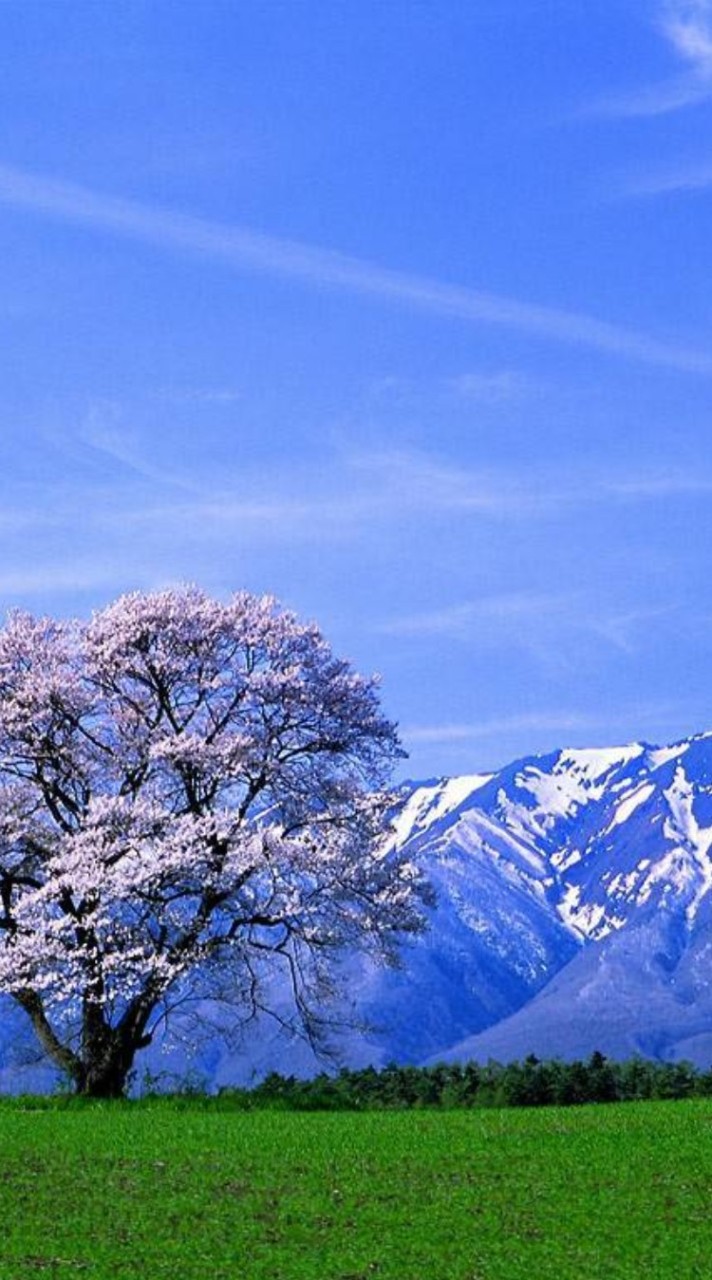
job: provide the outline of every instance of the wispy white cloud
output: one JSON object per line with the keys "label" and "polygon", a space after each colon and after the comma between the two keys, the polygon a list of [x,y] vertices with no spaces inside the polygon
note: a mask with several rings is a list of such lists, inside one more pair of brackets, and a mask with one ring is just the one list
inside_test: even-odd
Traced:
{"label": "wispy white cloud", "polygon": [[146,449],[145,439],[141,432],[127,425],[125,407],[118,401],[108,398],[95,398],[89,404],[76,425],[69,427],[45,427],[40,434],[60,453],[77,462],[89,459],[106,461],[112,466],[112,488],[115,494],[121,492],[121,478],[116,474],[117,469],[135,478],[150,481],[156,490],[177,489],[197,495],[203,493],[203,487],[194,477],[170,464],[164,459],[156,461]]}
{"label": "wispy white cloud", "polygon": [[469,723],[446,723],[430,725],[406,725],[400,727],[400,733],[406,747],[416,747],[434,744],[464,744],[482,739],[502,737],[524,733],[528,735],[567,734],[595,734],[603,730],[608,734],[624,729],[623,736],[628,738],[645,732],[650,725],[684,724],[689,717],[689,709],[669,702],[651,703],[621,705],[613,721],[610,713],[575,710],[546,709],[483,718]]}
{"label": "wispy white cloud", "polygon": [[495,409],[541,399],[543,394],[551,392],[552,387],[541,379],[534,379],[516,368],[471,368],[460,373],[435,379],[387,375],[372,380],[365,389],[367,403],[369,407],[403,410],[422,410],[424,406],[437,405],[441,410],[444,404],[450,409],[453,403]]}
{"label": "wispy white cloud", "polygon": [[530,390],[530,383],[519,371],[508,369],[491,371],[478,370],[466,372],[448,380],[447,388],[464,400],[491,405],[496,405],[520,399]]}
{"label": "wispy white cloud", "polygon": [[48,560],[45,564],[19,567],[15,570],[0,573],[0,603],[7,597],[15,602],[19,598],[31,598],[39,596],[112,589],[117,580],[117,565],[104,563],[98,557],[96,562],[88,561],[85,565],[74,562],[68,564],[64,561]]}
{"label": "wispy white cloud", "polygon": [[232,406],[242,401],[244,397],[242,391],[228,387],[186,387],[177,386],[156,388],[150,395],[157,401],[174,405],[203,405]]}
{"label": "wispy white cloud", "polygon": [[469,513],[494,518],[517,517],[535,508],[539,500],[535,488],[526,477],[507,469],[466,467],[428,453],[402,449],[394,449],[349,455],[346,461],[348,469],[354,479],[363,477],[362,495],[372,502],[384,503],[389,510],[403,512],[410,509]]}
{"label": "wispy white cloud", "polygon": [[616,194],[618,198],[642,198],[684,192],[704,191],[712,187],[712,160],[706,158],[701,161],[691,163],[687,166],[664,169],[639,174],[627,179]]}
{"label": "wispy white cloud", "polygon": [[548,307],[383,267],[333,250],[264,234],[236,225],[219,223],[126,199],[108,196],[86,187],[37,175],[5,165],[0,166],[0,204],[31,210],[42,215],[148,243],[164,251],[176,251],[218,261],[234,269],[290,278],[321,288],[326,287],[372,297],[468,322],[506,327],[540,339],[574,345],[656,365],[709,375],[712,371],[712,357],[705,351],[681,346],[577,312]]}
{"label": "wispy white cloud", "polygon": [[[239,475],[221,474],[186,475],[166,469],[143,456],[133,445],[131,437],[103,429],[86,435],[87,443],[111,460],[119,460],[138,477],[156,480],[154,499],[148,502],[143,491],[138,502],[131,498],[100,513],[101,521],[138,529],[190,527],[196,540],[239,530],[270,541],[298,537],[321,539],[325,533],[342,538],[371,529],[444,513],[493,520],[520,520],[541,510],[542,494],[535,484],[507,471],[464,468],[424,453],[404,450],[388,450],[344,455],[336,453],[320,460],[317,466],[291,466],[287,472],[276,464],[266,478],[263,469],[241,468]],[[171,491],[178,487],[190,492],[186,498]]]}
{"label": "wispy white cloud", "polygon": [[669,0],[663,9],[661,20],[662,29],[680,55],[689,62],[693,71],[701,77],[712,78],[712,3],[708,0]]}
{"label": "wispy white cloud", "polygon": [[650,631],[664,619],[669,617],[677,612],[675,605],[633,608],[604,611],[592,610],[581,628],[598,637],[620,652],[631,655],[637,652],[639,647],[638,639],[643,628]]}
{"label": "wispy white cloud", "polygon": [[[287,467],[274,463],[266,476],[263,466],[242,464],[238,473],[212,468],[209,457],[193,469],[149,451],[147,441],[127,426],[127,415],[114,401],[94,401],[72,431],[54,433],[53,444],[66,449],[75,464],[105,460],[104,488],[82,478],[78,465],[74,492],[66,493],[63,507],[53,494],[53,523],[72,520],[79,492],[82,525],[109,537],[180,539],[188,528],[195,546],[238,535],[243,543],[311,542],[328,536],[341,542],[383,535],[384,529],[441,518],[525,525],[535,520],[565,520],[572,512],[598,506],[623,506],[682,498],[704,500],[712,490],[712,474],[650,471],[609,475],[582,468],[520,470],[506,467],[481,468],[465,466],[431,454],[403,448],[352,453],[335,450],[311,464],[307,461]],[[460,628],[469,625],[469,605],[427,625]],[[46,511],[24,513],[24,526],[46,522]],[[517,601],[509,599],[496,607],[514,610]]]}
{"label": "wispy white cloud", "polygon": [[579,712],[553,711],[544,711],[502,716],[494,718],[487,718],[471,723],[455,723],[420,726],[401,726],[400,733],[406,746],[464,742],[523,731],[560,733],[592,731],[610,724],[610,715],[606,717]]}
{"label": "wispy white cloud", "polygon": [[[65,435],[57,426],[52,443],[68,450],[61,487],[52,476],[39,480],[23,504],[10,474],[4,481],[5,502],[0,505],[0,544],[12,570],[0,587],[5,599],[82,589],[111,592],[187,574],[212,580],[228,549],[236,563],[274,564],[282,551],[329,546],[337,556],[349,549],[371,550],[437,527],[441,519],[460,531],[464,546],[480,528],[489,545],[498,545],[498,525],[526,536],[538,520],[566,529],[573,514],[598,519],[604,511],[651,504],[708,502],[712,477],[701,472],[605,474],[583,467],[522,469],[504,466],[484,470],[412,450],[384,450],[351,454],[336,449],[315,460],[269,468],[243,465],[234,474],[205,458],[192,469],[152,448],[150,435],[131,432],[131,412],[109,399],[93,401]],[[457,587],[457,571],[452,581],[453,595],[393,617],[382,611],[379,634],[414,639],[436,637],[458,644],[523,651],[539,665],[571,668],[579,663],[582,646],[594,658],[602,652],[634,653],[651,627],[662,625],[658,614],[631,612],[627,600],[594,599],[580,592],[575,581],[521,592],[516,574],[510,588],[480,599]],[[54,547],[67,548],[63,564],[57,563]]]}
{"label": "wispy white cloud", "polygon": [[641,634],[676,612],[675,604],[623,607],[604,602],[581,590],[554,593],[527,591],[500,593],[462,602],[437,610],[427,610],[390,619],[378,625],[377,630],[384,635],[417,639],[433,639],[482,644],[487,646],[504,644],[527,652],[548,664],[568,665],[568,654],[580,655],[582,640],[631,656],[639,650]]}
{"label": "wispy white cloud", "polygon": [[673,54],[686,65],[685,71],[672,78],[625,95],[611,97],[596,105],[596,113],[619,116],[642,117],[662,115],[707,101],[712,97],[712,0],[667,0],[659,10],[657,24],[659,30],[668,43]]}
{"label": "wispy white cloud", "polygon": [[[378,507],[395,514],[411,510],[468,514],[496,520],[524,520],[562,515],[574,509],[600,505],[662,501],[677,497],[703,498],[712,491],[712,472],[683,470],[644,470],[611,474],[582,468],[517,470],[507,467],[480,469],[455,464],[432,454],[401,450],[383,451],[348,457],[341,481],[351,476],[351,485],[361,472],[368,483],[361,489],[352,489],[353,513],[373,514]],[[342,494],[335,507],[341,511],[350,509]]]}
{"label": "wispy white cloud", "polygon": [[437,610],[428,610],[403,616],[381,623],[377,629],[384,634],[412,637],[431,637],[436,636],[467,640],[478,630],[512,628],[518,633],[522,623],[565,612],[569,612],[576,602],[570,595],[555,593],[514,592],[486,596],[476,601],[467,601]]}
{"label": "wispy white cloud", "polygon": [[[49,521],[57,532],[80,526],[86,537],[166,545],[181,544],[188,529],[194,546],[206,548],[227,539],[239,539],[242,546],[311,543],[327,536],[341,543],[380,539],[387,531],[441,519],[478,522],[526,526],[535,521],[565,522],[575,511],[682,500],[706,501],[712,491],[712,472],[697,471],[608,473],[581,466],[520,468],[465,466],[442,456],[406,448],[350,452],[335,447],[314,460],[271,465],[268,474],[258,461],[241,463],[239,471],[212,464],[210,454],[181,463],[180,454],[152,447],[150,434],[132,429],[132,412],[111,399],[95,399],[72,426],[47,429],[42,436],[58,451],[63,450],[66,475],[59,490],[53,480],[47,506],[38,501],[36,486],[32,502],[18,503],[16,486],[6,477],[6,503],[0,507],[0,531],[40,534]],[[461,630],[470,624],[469,604],[426,624]],[[511,599],[496,606],[512,610],[519,606]]]}
{"label": "wispy white cloud", "polygon": [[617,477],[605,481],[602,487],[605,494],[622,500],[635,501],[651,500],[690,496],[704,497],[712,492],[712,475],[701,470],[697,473],[673,470],[664,472],[650,472]]}
{"label": "wispy white cloud", "polygon": [[155,501],[122,508],[120,520],[144,527],[176,521],[195,530],[195,537],[212,531],[254,527],[270,539],[288,536],[322,537],[326,529],[338,536],[348,536],[357,530],[443,514],[495,521],[518,521],[560,513],[581,503],[624,500],[624,496],[587,476],[522,474],[511,469],[465,467],[428,453],[398,449],[332,455],[321,459],[316,467],[292,465],[286,473],[275,464],[267,481],[263,471],[243,467],[238,475],[174,476],[133,452],[128,442],[110,437],[103,440],[107,456],[117,455],[138,474],[193,490],[195,495],[186,501],[157,491]]}

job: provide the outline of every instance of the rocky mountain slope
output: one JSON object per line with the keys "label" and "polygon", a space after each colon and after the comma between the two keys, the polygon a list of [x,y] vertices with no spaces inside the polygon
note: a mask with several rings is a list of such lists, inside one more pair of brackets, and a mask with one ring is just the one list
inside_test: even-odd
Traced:
{"label": "rocky mountain slope", "polygon": [[472,800],[528,836],[537,848],[545,851],[551,870],[546,892],[552,910],[581,939],[578,954],[550,974],[548,983],[514,1015],[452,1046],[442,1057],[510,1060],[530,1052],[569,1057],[600,1048],[616,1057],[636,1052],[664,1058],[686,1057],[706,1066],[712,1057],[712,735],[702,735],[664,750],[639,746],[608,752],[566,752],[544,759],[523,761],[495,779]]}

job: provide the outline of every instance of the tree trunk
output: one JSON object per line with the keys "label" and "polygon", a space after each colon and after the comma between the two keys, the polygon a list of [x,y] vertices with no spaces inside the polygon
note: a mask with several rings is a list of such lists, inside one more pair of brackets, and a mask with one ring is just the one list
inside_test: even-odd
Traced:
{"label": "tree trunk", "polygon": [[28,989],[15,994],[14,998],[30,1019],[41,1046],[56,1065],[72,1080],[76,1081],[77,1071],[81,1064],[78,1055],[59,1040],[45,1014],[41,999],[36,992]]}
{"label": "tree trunk", "polygon": [[122,1064],[112,1059],[107,1062],[92,1063],[82,1067],[74,1082],[77,1095],[88,1098],[103,1099],[119,1099],[125,1096],[126,1088],[132,1057]]}
{"label": "tree trunk", "polygon": [[120,1021],[113,1025],[107,1022],[103,1012],[96,1002],[87,999],[83,1013],[83,1038],[80,1070],[75,1079],[76,1093],[86,1097],[110,1099],[124,1097],[136,1053],[151,1043],[151,1035],[144,1032],[156,1000],[155,994],[149,986],[129,1003]]}
{"label": "tree trunk", "polygon": [[35,992],[26,991],[14,997],[29,1016],[42,1046],[55,1065],[60,1068],[71,1081],[77,1095],[90,1098],[105,1099],[120,1098],[124,1096],[136,1053],[150,1044],[152,1035],[145,1035],[145,1026],[154,1002],[144,997],[133,1002],[119,1025],[111,1027],[93,1006],[85,1007],[81,1049],[76,1052],[61,1042],[45,1015],[41,999]]}
{"label": "tree trunk", "polygon": [[89,1042],[85,1048],[79,1070],[74,1079],[76,1093],[82,1096],[107,1099],[124,1097],[136,1053],[151,1042],[152,1037],[129,1032],[128,1028],[120,1026],[111,1028],[107,1027],[94,1043]]}

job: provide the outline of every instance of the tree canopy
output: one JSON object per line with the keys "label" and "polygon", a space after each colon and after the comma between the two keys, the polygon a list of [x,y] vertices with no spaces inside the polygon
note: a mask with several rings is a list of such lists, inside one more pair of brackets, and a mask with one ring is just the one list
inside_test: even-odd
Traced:
{"label": "tree canopy", "polygon": [[385,787],[400,749],[395,728],[381,713],[376,686],[334,655],[318,628],[279,608],[271,598],[240,594],[223,604],[192,588],[124,596],[83,623],[13,613],[0,634],[0,990],[11,995],[29,1015],[40,1043],[81,1092],[108,1096],[122,1092],[136,1053],[148,1044],[171,1003],[219,991],[247,1016],[264,1007],[278,965],[291,993],[294,1022],[309,1035],[318,1035],[320,1002],[328,991],[332,958],[344,948],[364,947],[384,960],[393,959],[400,935],[422,928],[420,905],[428,890],[414,866],[383,837],[391,798]]}

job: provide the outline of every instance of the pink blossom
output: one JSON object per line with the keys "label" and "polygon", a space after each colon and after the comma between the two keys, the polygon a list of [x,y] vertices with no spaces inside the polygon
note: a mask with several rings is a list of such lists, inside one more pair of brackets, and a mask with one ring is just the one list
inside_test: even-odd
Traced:
{"label": "pink blossom", "polygon": [[401,754],[395,729],[381,714],[374,680],[361,677],[334,655],[318,629],[279,609],[273,599],[241,593],[224,605],[191,588],[124,596],[84,624],[12,614],[0,636],[0,986],[26,1009],[43,1045],[83,1091],[120,1092],[136,1051],[146,1045],[170,997],[209,994],[214,977],[258,1007],[263,967],[270,958],[281,963],[292,987],[297,1022],[311,1034],[317,1026],[314,1004],[328,975],[328,958],[342,947],[360,945],[390,959],[401,932],[420,928],[419,901],[426,890],[414,868],[383,839],[391,797],[384,790],[393,762]]}

